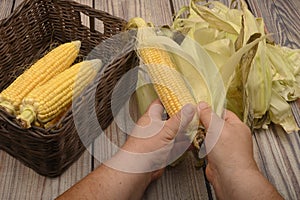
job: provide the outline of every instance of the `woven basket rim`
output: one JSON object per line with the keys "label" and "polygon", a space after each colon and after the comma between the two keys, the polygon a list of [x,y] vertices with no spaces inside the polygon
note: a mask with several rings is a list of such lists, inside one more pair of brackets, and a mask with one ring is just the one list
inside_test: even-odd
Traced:
{"label": "woven basket rim", "polygon": [[[88,5],[84,4],[82,4],[73,0],[25,0],[19,4],[14,10],[14,11],[5,17],[6,18],[0,19],[0,27],[2,23],[6,23],[6,21],[10,21],[14,16],[15,15],[23,10],[23,9],[27,4],[31,4],[34,1],[40,1],[38,2],[45,1],[49,1],[56,2],[58,1],[63,2],[67,2],[72,4],[75,5],[82,7],[88,10],[91,10],[96,13],[102,15],[109,14],[110,16],[111,17],[119,20],[122,21],[126,22],[126,20],[120,17],[113,15],[110,14],[106,12],[96,8],[94,8]],[[96,15],[95,18],[98,18]]]}

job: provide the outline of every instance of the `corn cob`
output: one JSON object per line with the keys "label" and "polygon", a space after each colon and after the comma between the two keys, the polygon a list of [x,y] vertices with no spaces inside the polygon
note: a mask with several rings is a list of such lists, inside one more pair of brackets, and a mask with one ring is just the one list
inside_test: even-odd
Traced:
{"label": "corn cob", "polygon": [[179,73],[177,72],[176,67],[167,52],[161,49],[155,48],[145,48],[138,50],[143,62],[147,65],[147,70],[153,83],[154,83],[154,87],[162,102],[168,114],[171,116],[175,115],[185,104],[191,103],[195,103],[195,100],[186,86],[184,81],[181,77]]}
{"label": "corn cob", "polygon": [[[195,100],[187,86],[186,83],[180,74],[171,56],[162,46],[154,47],[144,47],[141,44],[139,49],[138,47],[138,52],[144,64],[146,64],[147,71],[154,86],[154,88],[158,96],[170,117],[174,115],[181,110],[184,105],[191,103],[196,104]],[[129,21],[127,28],[143,28],[147,27],[147,23],[140,18],[134,18]],[[199,149],[202,142],[204,138],[204,132],[200,130],[195,137],[195,133],[188,136],[193,142],[194,146]],[[142,35],[138,35],[139,42],[142,43],[143,41],[143,37],[151,37],[151,34],[155,35],[156,34],[149,29],[144,32],[141,29]],[[191,128],[198,127],[199,121],[194,120],[191,124]]]}
{"label": "corn cob", "polygon": [[98,70],[102,64],[100,59],[94,59],[96,60],[85,61],[78,63],[74,65],[70,68],[59,74],[45,84],[38,87],[31,91],[23,100],[21,107],[21,114],[16,117],[21,123],[24,128],[30,128],[32,123],[32,122],[36,121],[41,124],[45,124],[56,117],[62,112],[64,112],[66,107],[68,107],[72,101],[73,97],[77,97],[83,90],[93,79],[96,75]]}
{"label": "corn cob", "polygon": [[1,92],[0,97],[0,106],[4,108],[8,112],[12,114],[18,113],[20,104],[22,100],[30,91],[36,87],[45,83],[59,73],[70,67],[78,55],[81,44],[81,41],[75,41],[63,44],[57,47],[48,53],[34,64],[14,81],[11,85]]}

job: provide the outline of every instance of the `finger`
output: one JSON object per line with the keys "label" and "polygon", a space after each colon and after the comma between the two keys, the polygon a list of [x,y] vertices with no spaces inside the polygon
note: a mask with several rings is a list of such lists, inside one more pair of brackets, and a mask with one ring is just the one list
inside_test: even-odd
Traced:
{"label": "finger", "polygon": [[212,111],[211,107],[205,102],[200,102],[197,107],[197,111],[198,111],[199,118],[201,122],[206,129],[208,129],[211,121],[211,117],[213,112]]}
{"label": "finger", "polygon": [[154,121],[161,121],[162,117],[162,114],[164,109],[159,99],[155,99],[148,107],[148,108],[145,113],[141,116],[137,122],[137,125],[140,126],[146,126],[150,124]]}
{"label": "finger", "polygon": [[177,113],[168,120],[167,121],[165,125],[165,130],[169,136],[170,138],[168,139],[173,139],[179,131],[181,131],[185,129],[192,120],[195,114],[195,106],[194,106],[191,104],[187,104]]}
{"label": "finger", "polygon": [[242,122],[236,114],[231,111],[227,110],[225,110],[224,113],[224,120],[229,123],[242,123]]}
{"label": "finger", "polygon": [[199,157],[205,157],[213,148],[216,144],[222,132],[225,122],[225,120],[221,118],[216,114],[212,111],[211,107],[206,103],[201,101],[198,105],[198,112],[201,123],[203,124],[206,130],[205,145],[205,151],[200,151],[199,153]]}

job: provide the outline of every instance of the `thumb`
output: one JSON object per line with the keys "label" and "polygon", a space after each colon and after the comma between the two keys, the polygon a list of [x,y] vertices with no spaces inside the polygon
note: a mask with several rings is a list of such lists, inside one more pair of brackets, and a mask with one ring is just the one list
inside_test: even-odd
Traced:
{"label": "thumb", "polygon": [[208,129],[211,121],[212,111],[211,107],[205,102],[200,102],[198,105],[197,109],[199,117],[200,120],[203,125],[206,129]]}
{"label": "thumb", "polygon": [[205,154],[198,155],[201,157],[203,157],[210,152],[216,144],[221,134],[225,124],[225,121],[212,111],[212,108],[205,102],[199,102],[197,110],[198,110],[198,114],[201,122],[205,128],[206,129],[205,146],[206,151]]}
{"label": "thumb", "polygon": [[175,137],[178,132],[182,131],[187,128],[188,125],[192,120],[195,114],[195,106],[191,104],[186,104],[182,109],[169,119],[168,120],[165,125],[165,129],[166,127],[169,131],[170,132],[169,135],[172,139]]}

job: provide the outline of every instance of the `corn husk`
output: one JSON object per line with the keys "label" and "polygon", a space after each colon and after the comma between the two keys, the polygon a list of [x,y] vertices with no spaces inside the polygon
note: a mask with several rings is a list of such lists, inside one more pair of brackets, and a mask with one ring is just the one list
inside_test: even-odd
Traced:
{"label": "corn husk", "polygon": [[[290,112],[287,118],[291,123],[281,119],[279,115],[283,110],[287,111],[288,102],[293,101],[299,98],[300,78],[300,51],[270,43],[269,35],[265,34],[265,27],[263,19],[254,16],[249,10],[245,1],[241,0],[236,2],[240,3],[240,9],[237,7],[228,7],[217,1],[208,2],[199,0],[191,0],[189,6],[184,7],[179,15],[176,16],[172,27],[179,31],[184,30],[184,34],[195,40],[207,53],[218,68],[224,84],[226,93],[226,108],[231,110],[237,114],[240,118],[250,126],[254,128],[267,128],[270,123],[280,124],[288,133],[299,129],[296,124]],[[183,12],[187,12],[187,17],[181,17]],[[186,50],[190,53],[193,50]],[[276,91],[276,95],[272,94]],[[279,106],[283,106],[282,110]]]}
{"label": "corn husk", "polygon": [[[263,19],[254,16],[249,10],[246,3],[242,0],[233,1],[241,6],[227,6],[217,1],[191,0],[189,5],[179,10],[169,31],[161,31],[165,34],[147,41],[164,45],[172,56],[178,65],[178,70],[186,81],[197,102],[203,100],[209,102],[219,116],[225,107],[237,114],[239,118],[254,128],[266,128],[272,123],[279,124],[289,133],[299,130],[290,109],[289,102],[297,100],[300,95],[300,50],[281,46],[270,42],[269,35],[265,31],[265,27]],[[184,35],[183,40],[177,43],[172,39],[177,31]],[[219,98],[217,94],[221,94],[221,101],[218,102]]]}
{"label": "corn husk", "polygon": [[280,124],[287,133],[291,133],[295,132],[299,130],[299,128],[292,113],[292,111],[290,105],[291,104],[288,104],[284,98],[273,89],[272,92],[272,96],[270,104],[269,114],[270,118],[271,121],[276,124]]}
{"label": "corn husk", "polygon": [[139,70],[138,75],[138,80],[136,88],[135,95],[137,100],[139,116],[142,116],[147,110],[147,109],[152,102],[157,99],[158,99],[157,93],[156,93],[152,83],[149,77],[144,70]]}

